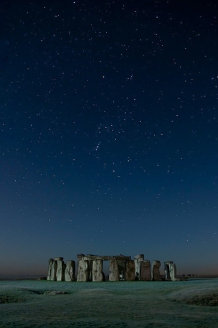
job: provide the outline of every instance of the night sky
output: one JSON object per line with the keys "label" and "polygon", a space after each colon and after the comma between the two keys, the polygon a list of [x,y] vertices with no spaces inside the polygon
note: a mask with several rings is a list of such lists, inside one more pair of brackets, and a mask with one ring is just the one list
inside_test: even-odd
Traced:
{"label": "night sky", "polygon": [[218,68],[217,1],[114,0],[12,1],[2,0],[0,4],[0,153],[0,275],[40,274],[46,272],[48,258],[61,255],[66,259],[75,259],[77,253],[86,253],[112,255],[120,253],[133,256],[143,252],[148,259],[173,260],[177,263],[179,273],[218,273]]}

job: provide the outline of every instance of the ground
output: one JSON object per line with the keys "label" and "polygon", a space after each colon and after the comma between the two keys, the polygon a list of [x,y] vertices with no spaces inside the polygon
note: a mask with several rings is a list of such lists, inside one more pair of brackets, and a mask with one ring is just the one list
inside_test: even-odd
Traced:
{"label": "ground", "polygon": [[45,327],[64,328],[71,327],[124,328],[128,327],[159,328],[218,328],[218,279],[209,279],[207,280],[193,280],[181,282],[118,282],[92,283],[32,281],[0,281],[0,328],[25,327]]}

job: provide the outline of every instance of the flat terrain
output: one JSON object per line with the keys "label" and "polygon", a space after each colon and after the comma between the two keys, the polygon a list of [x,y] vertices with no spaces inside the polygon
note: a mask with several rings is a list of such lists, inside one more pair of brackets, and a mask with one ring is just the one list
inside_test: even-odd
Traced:
{"label": "flat terrain", "polygon": [[102,283],[76,283],[37,281],[0,281],[0,327],[56,327],[60,328],[71,327],[98,327],[104,328],[115,327],[172,328],[176,327],[191,328],[218,328],[218,279],[210,279],[206,280],[196,280],[184,282],[122,282],[112,283],[108,282]]}

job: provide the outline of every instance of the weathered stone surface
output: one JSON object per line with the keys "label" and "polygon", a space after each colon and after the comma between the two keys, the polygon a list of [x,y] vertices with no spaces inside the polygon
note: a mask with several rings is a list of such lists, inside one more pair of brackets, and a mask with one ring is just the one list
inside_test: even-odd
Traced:
{"label": "weathered stone surface", "polygon": [[121,280],[119,278],[119,276],[118,261],[116,260],[112,260],[110,261],[109,270],[109,281],[117,281]]}
{"label": "weathered stone surface", "polygon": [[63,261],[63,257],[55,257],[54,260],[57,261]]}
{"label": "weathered stone surface", "polygon": [[66,261],[65,274],[65,281],[74,281],[75,279],[75,261],[74,261],[68,260],[70,261]]}
{"label": "weathered stone surface", "polygon": [[144,255],[142,254],[138,254],[140,255],[136,255],[134,258],[135,266],[135,280],[141,280],[140,274],[141,270],[141,264],[144,259]]}
{"label": "weathered stone surface", "polygon": [[114,260],[123,260],[128,261],[126,260],[131,260],[131,256],[125,256],[121,254],[120,255],[112,256],[102,256],[90,254],[87,255],[83,254],[78,254],[77,257],[78,260],[82,260],[81,259],[92,261],[97,260],[109,261]]}
{"label": "weathered stone surface", "polygon": [[176,281],[177,280],[176,277],[176,266],[173,261],[168,261],[164,263],[164,267],[165,277],[166,280]]}
{"label": "weathered stone surface", "polygon": [[56,272],[57,274],[57,261],[54,260],[51,266],[51,279],[49,280],[54,281],[58,280],[57,279]]}
{"label": "weathered stone surface", "polygon": [[177,280],[176,275],[176,267],[175,263],[172,263],[170,266],[170,277],[172,281],[176,281]]}
{"label": "weathered stone surface", "polygon": [[140,274],[140,280],[145,281],[150,281],[151,279],[151,265],[149,260],[143,260],[145,261],[141,261]]}
{"label": "weathered stone surface", "polygon": [[86,282],[90,280],[90,273],[89,266],[90,268],[89,261],[87,260],[81,259],[80,261],[79,259],[78,266],[77,281],[82,282]]}
{"label": "weathered stone surface", "polygon": [[92,281],[99,281],[99,282],[104,280],[103,267],[103,260],[94,260],[92,263]]}
{"label": "weathered stone surface", "polygon": [[161,280],[160,271],[161,262],[157,260],[152,263],[151,279],[155,281],[157,281]]}
{"label": "weathered stone surface", "polygon": [[56,275],[57,279],[55,280],[60,281],[64,281],[65,275],[65,264],[63,260],[63,259],[55,261],[57,262],[57,271]]}
{"label": "weathered stone surface", "polygon": [[126,269],[125,276],[125,280],[130,281],[134,281],[135,279],[135,264],[134,260],[128,260],[126,263]]}
{"label": "weathered stone surface", "polygon": [[51,258],[49,260],[48,271],[47,280],[51,280],[52,272],[52,268],[54,260],[55,259]]}

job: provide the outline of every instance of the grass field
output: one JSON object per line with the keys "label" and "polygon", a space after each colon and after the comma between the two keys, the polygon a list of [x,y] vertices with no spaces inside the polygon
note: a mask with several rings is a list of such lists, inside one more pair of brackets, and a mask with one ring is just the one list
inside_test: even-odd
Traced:
{"label": "grass field", "polygon": [[191,328],[218,328],[218,279],[210,279],[206,280],[195,280],[183,282],[134,282],[76,283],[37,281],[0,281],[0,328],[24,327],[28,328],[35,327],[99,327],[103,328],[116,327],[122,328],[127,327],[172,328],[176,327]]}

